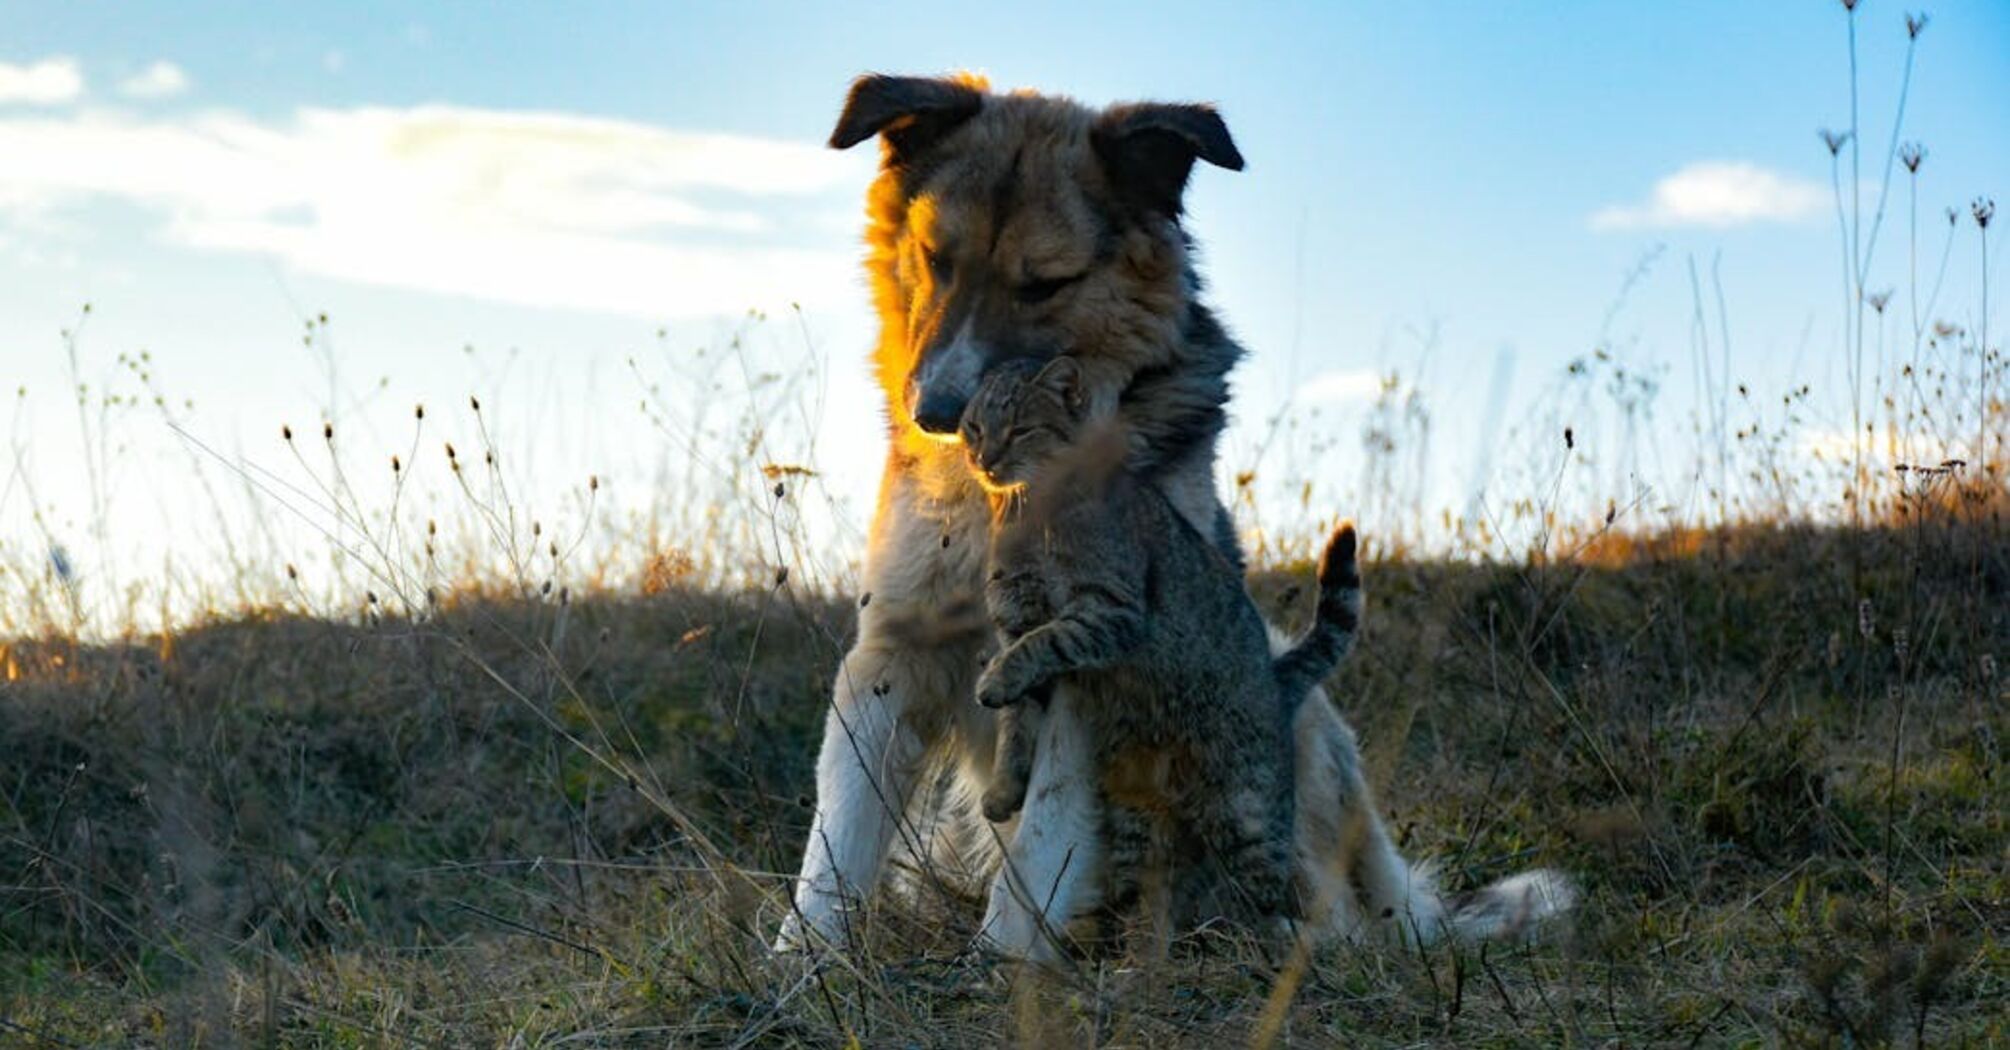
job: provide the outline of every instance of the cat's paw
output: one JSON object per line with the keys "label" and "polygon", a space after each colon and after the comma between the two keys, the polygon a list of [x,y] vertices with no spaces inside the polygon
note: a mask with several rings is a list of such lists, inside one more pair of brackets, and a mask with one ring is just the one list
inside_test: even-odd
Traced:
{"label": "cat's paw", "polygon": [[988,708],[996,709],[1012,705],[1022,700],[1028,690],[1026,685],[1017,681],[1017,677],[1011,673],[1012,665],[1000,659],[995,658],[986,665],[977,681],[975,691],[978,702]]}
{"label": "cat's paw", "polygon": [[984,793],[981,800],[981,809],[986,820],[995,824],[1002,824],[1013,818],[1023,807],[1027,785],[1022,781],[1010,784],[1001,781],[993,783]]}

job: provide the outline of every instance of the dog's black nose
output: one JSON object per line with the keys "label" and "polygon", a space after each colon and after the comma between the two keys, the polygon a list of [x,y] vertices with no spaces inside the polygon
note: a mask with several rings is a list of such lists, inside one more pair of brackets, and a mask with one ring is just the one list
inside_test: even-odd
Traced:
{"label": "dog's black nose", "polygon": [[930,396],[922,399],[914,414],[915,423],[924,432],[937,435],[948,435],[957,433],[965,405],[960,399],[944,396]]}

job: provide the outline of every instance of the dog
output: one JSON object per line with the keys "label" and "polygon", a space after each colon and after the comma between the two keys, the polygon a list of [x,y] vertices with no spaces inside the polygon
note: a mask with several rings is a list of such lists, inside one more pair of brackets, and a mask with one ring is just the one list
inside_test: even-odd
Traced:
{"label": "dog", "polygon": [[[973,700],[973,684],[992,643],[989,630],[914,630],[952,620],[982,592],[990,506],[956,442],[959,420],[987,371],[1008,360],[1073,357],[1095,415],[1119,414],[1128,438],[1123,469],[1149,482],[1240,571],[1244,559],[1213,478],[1232,368],[1245,353],[1207,307],[1182,218],[1184,193],[1197,162],[1234,172],[1245,163],[1219,113],[1211,105],[1145,102],[1095,109],[1058,95],[992,92],[982,78],[866,75],[854,81],[828,144],[843,150],[878,136],[882,163],[867,195],[866,268],[881,326],[872,364],[885,401],[888,451],[867,547],[857,640],[838,670],[817,764],[817,802],[792,903],[775,943],[782,950],[854,939],[859,908],[877,889],[896,849],[944,879],[963,871],[988,884],[983,939],[1007,956],[1053,958],[1064,927],[1099,904],[1100,818],[1085,734],[1065,688],[1057,690],[1040,729],[1037,764],[1017,822],[995,827],[983,823],[974,804],[990,781],[997,718]],[[1374,929],[1410,930],[1422,937],[1485,932],[1567,904],[1567,883],[1542,871],[1489,887],[1464,909],[1445,906],[1425,869],[1410,867],[1390,843],[1362,779],[1353,734],[1322,695],[1300,705],[1293,726],[1298,804],[1296,854],[1306,917],[1315,928],[1354,938]],[[928,789],[944,768],[953,786],[945,796]]]}

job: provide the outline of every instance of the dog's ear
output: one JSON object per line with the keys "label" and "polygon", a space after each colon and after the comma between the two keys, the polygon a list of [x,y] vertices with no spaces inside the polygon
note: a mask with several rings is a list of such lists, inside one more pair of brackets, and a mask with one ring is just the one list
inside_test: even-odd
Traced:
{"label": "dog's ear", "polygon": [[1181,213],[1183,193],[1195,158],[1229,170],[1241,170],[1245,163],[1219,114],[1210,104],[1134,103],[1111,107],[1099,117],[1091,133],[1092,143],[1114,186],[1148,209],[1173,217]]}
{"label": "dog's ear", "polygon": [[1071,413],[1079,415],[1086,406],[1085,382],[1080,365],[1074,358],[1065,355],[1054,358],[1041,368],[1034,380],[1037,385],[1055,393],[1061,397]]}
{"label": "dog's ear", "polygon": [[847,149],[874,135],[882,135],[888,147],[887,163],[898,163],[922,151],[982,109],[984,93],[973,78],[941,78],[903,77],[869,74],[855,80],[828,143],[834,149]]}

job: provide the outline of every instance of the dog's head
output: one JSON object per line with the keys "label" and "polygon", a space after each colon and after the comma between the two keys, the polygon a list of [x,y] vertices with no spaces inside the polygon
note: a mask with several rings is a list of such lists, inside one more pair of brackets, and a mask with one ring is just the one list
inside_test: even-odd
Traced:
{"label": "dog's head", "polygon": [[994,94],[976,77],[919,78],[872,75],[855,81],[829,144],[846,149],[877,134],[883,141],[882,169],[870,196],[870,265],[883,330],[876,365],[897,427],[953,440],[965,408],[992,367],[1013,358],[1044,361],[1064,353],[1078,359],[1091,404],[1107,409],[1139,370],[1169,362],[1184,320],[1188,294],[1185,238],[1178,225],[1186,182],[1196,159],[1236,170],[1244,163],[1219,115],[1206,105],[1141,103],[1095,110],[1065,98],[1028,93]]}

